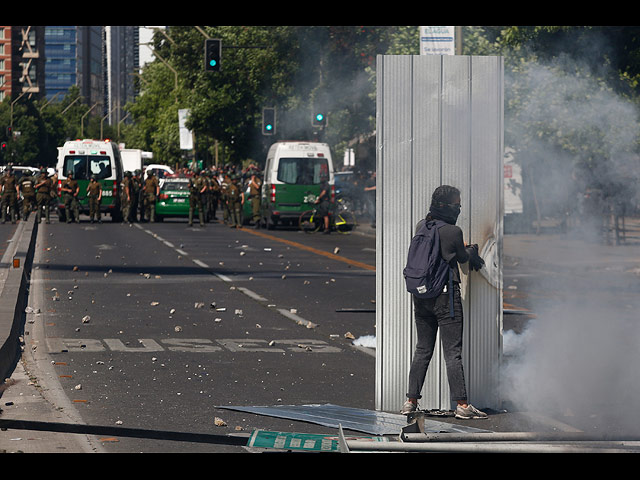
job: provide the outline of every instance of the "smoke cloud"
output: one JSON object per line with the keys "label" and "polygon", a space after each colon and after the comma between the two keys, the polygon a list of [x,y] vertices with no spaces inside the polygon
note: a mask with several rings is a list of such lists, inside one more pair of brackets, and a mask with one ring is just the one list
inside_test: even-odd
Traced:
{"label": "smoke cloud", "polygon": [[[539,282],[528,285],[528,292],[538,292],[540,295],[529,295],[535,316],[521,334],[507,331],[503,337],[507,362],[501,377],[503,396],[516,410],[546,412],[550,416],[591,432],[640,434],[640,416],[628,411],[640,393],[640,302],[638,292],[638,275],[630,271],[635,265],[631,256],[633,245],[608,245],[608,256],[613,252],[617,256],[615,264],[608,264],[603,250],[602,219],[615,209],[617,194],[624,192],[628,214],[637,208],[635,193],[625,189],[627,185],[635,185],[640,177],[638,157],[634,154],[638,131],[638,113],[634,105],[602,87],[595,77],[582,74],[590,70],[574,59],[561,58],[555,64],[533,66],[510,84],[528,92],[526,106],[519,109],[517,118],[512,118],[510,137],[528,139],[517,149],[521,159],[529,167],[524,174],[531,175],[543,215],[564,216],[567,211],[572,221],[569,230],[563,238],[557,234],[546,258],[537,258],[536,261],[548,264],[547,273],[541,274]],[[596,213],[586,208],[585,191],[598,190],[603,210]],[[581,259],[573,264],[553,250],[559,237],[566,240],[562,248],[570,248],[572,258]],[[544,140],[537,143],[535,135],[524,131],[525,126],[538,128]],[[537,237],[539,242],[548,241],[546,234]]]}

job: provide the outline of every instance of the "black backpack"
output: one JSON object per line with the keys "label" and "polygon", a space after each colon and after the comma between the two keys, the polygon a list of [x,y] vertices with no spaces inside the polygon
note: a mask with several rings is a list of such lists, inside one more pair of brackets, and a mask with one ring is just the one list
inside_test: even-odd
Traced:
{"label": "black backpack", "polygon": [[440,247],[439,227],[447,224],[443,221],[437,220],[430,220],[422,223],[413,237],[409,247],[406,266],[403,270],[407,291],[419,298],[434,298],[441,294],[448,281],[449,291],[452,292],[452,270],[450,266],[442,257]]}

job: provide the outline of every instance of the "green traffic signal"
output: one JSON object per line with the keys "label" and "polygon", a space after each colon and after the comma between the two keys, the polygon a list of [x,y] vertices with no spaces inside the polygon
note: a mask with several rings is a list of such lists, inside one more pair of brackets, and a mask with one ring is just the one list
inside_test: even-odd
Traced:
{"label": "green traffic signal", "polygon": [[221,41],[218,39],[206,39],[204,44],[205,66],[205,71],[220,71],[221,53]]}
{"label": "green traffic signal", "polygon": [[325,115],[322,113],[315,113],[312,118],[312,125],[315,127],[325,127],[327,123]]}

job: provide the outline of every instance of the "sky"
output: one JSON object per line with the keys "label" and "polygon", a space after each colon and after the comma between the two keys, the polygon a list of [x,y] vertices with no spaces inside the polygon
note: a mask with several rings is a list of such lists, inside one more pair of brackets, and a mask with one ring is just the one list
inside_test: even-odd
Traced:
{"label": "sky", "polygon": [[139,34],[140,42],[139,52],[140,58],[140,67],[142,68],[144,64],[149,62],[153,60],[153,55],[152,51],[150,47],[142,44],[151,42],[152,37],[154,32],[153,28],[166,28],[163,26],[141,26]]}

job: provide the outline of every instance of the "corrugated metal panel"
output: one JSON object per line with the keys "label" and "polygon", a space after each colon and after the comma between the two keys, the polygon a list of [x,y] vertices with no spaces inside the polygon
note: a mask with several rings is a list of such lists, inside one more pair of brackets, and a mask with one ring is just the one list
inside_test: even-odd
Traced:
{"label": "corrugated metal panel", "polygon": [[[379,56],[377,67],[377,270],[376,315],[377,329],[376,408],[388,411],[399,410],[405,399],[408,374],[416,338],[410,294],[406,292],[402,275],[408,246],[416,224],[428,211],[431,193],[440,184],[452,184],[461,190],[463,208],[457,224],[463,229],[465,241],[478,244],[490,263],[483,274],[463,271],[463,306],[465,314],[464,358],[467,387],[471,401],[480,406],[497,408],[499,400],[496,378],[500,359],[502,315],[501,279],[502,221],[503,80],[502,57],[425,56]],[[450,408],[449,387],[439,344],[428,372],[421,403],[422,408]]]}

